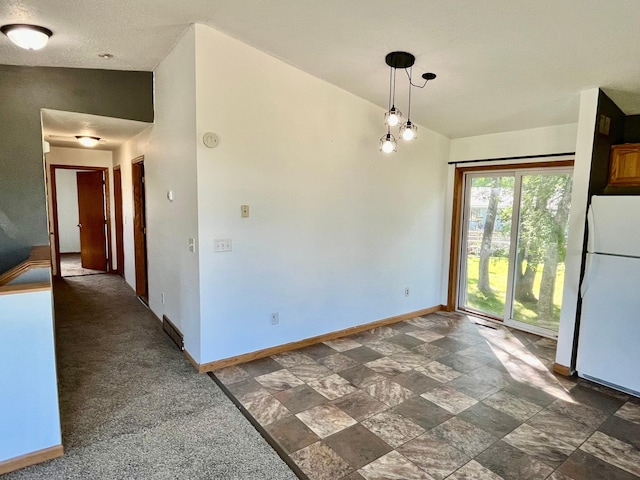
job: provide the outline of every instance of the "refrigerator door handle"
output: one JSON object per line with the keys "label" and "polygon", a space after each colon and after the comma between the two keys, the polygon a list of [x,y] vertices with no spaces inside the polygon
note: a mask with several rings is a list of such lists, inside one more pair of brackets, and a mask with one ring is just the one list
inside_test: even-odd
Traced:
{"label": "refrigerator door handle", "polygon": [[587,212],[587,252],[589,253],[594,252],[595,244],[595,229],[594,209],[593,205],[590,205]]}
{"label": "refrigerator door handle", "polygon": [[590,282],[593,272],[592,273],[593,268],[594,268],[592,264],[593,262],[592,258],[593,254],[587,253],[585,263],[585,270],[583,278],[580,289],[580,293],[583,300],[589,288]]}

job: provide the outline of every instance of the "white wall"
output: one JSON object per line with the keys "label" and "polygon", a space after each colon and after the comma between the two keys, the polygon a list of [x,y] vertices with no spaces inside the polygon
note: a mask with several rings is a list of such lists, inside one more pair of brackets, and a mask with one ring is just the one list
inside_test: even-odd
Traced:
{"label": "white wall", "polygon": [[[207,131],[218,133],[222,143],[213,150],[198,142],[198,223],[199,227],[202,349],[199,361],[204,363],[441,304],[442,233],[449,139],[421,127],[416,143],[399,145],[397,154],[388,157],[378,151],[378,138],[384,133],[382,109],[210,28],[196,24],[196,64],[197,138]],[[232,252],[214,253],[214,239],[232,239]],[[250,218],[240,218],[240,204],[250,204]],[[280,324],[271,326],[271,312],[279,312]],[[411,295],[405,299],[404,287],[410,287]]]}
{"label": "white wall", "polygon": [[[113,180],[112,167],[113,163],[111,151],[87,149],[88,148],[78,148],[56,147],[52,146],[49,153],[45,153],[45,162],[47,173],[47,201],[49,206],[52,206],[50,170],[50,165],[54,165],[96,167],[108,168],[109,183],[110,189],[109,194],[110,198],[112,241],[112,250],[114,266],[116,266],[115,243],[115,210],[113,200]],[[51,208],[49,208],[49,230],[53,231],[52,224],[53,220]],[[53,265],[55,266],[55,255],[53,244],[51,248]],[[56,170],[56,175],[62,170]]]}
{"label": "white wall", "polygon": [[0,295],[0,336],[3,345],[0,351],[0,384],[2,392],[0,396],[0,462],[61,444],[60,418],[59,413],[53,326],[52,295],[51,290],[25,293]]}
{"label": "white wall", "polygon": [[568,124],[492,134],[454,139],[451,143],[450,161],[456,161],[524,156],[574,152],[577,129],[577,123]]}
{"label": "white wall", "polygon": [[579,290],[580,274],[584,244],[584,239],[588,193],[598,101],[599,89],[595,88],[581,92],[580,108],[577,135],[572,195],[568,237],[566,252],[565,276],[560,324],[556,354],[556,363],[570,368],[572,355]]}
{"label": "white wall", "polygon": [[[185,335],[185,347],[196,360],[200,357],[200,314],[199,303],[198,250],[189,252],[188,239],[198,237],[196,166],[196,154],[195,33],[192,25],[168,56],[160,63],[155,72],[155,124],[150,130],[145,153],[146,196],[149,296],[150,307],[159,318],[165,313]],[[175,198],[171,203],[167,198],[167,191],[174,191]],[[161,301],[162,292],[165,296],[165,305]]]}
{"label": "white wall", "polygon": [[135,291],[135,256],[133,230],[133,220],[134,216],[133,197],[132,170],[131,165],[133,160],[143,156],[146,151],[152,126],[151,126],[126,142],[113,152],[113,166],[120,166],[121,176],[122,199],[123,211],[123,236],[124,258],[124,274],[125,280]]}
{"label": "white wall", "polygon": [[60,253],[75,253],[80,252],[80,237],[78,225],[79,221],[78,206],[76,170],[63,170],[61,169],[56,172],[56,186],[58,217],[58,228]]}

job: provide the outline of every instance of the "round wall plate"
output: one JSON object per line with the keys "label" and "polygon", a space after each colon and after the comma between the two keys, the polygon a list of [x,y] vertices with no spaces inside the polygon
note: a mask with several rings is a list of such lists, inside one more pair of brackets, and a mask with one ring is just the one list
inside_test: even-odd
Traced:
{"label": "round wall plate", "polygon": [[203,136],[203,144],[209,148],[214,148],[218,146],[220,141],[218,136],[215,133],[211,132],[206,132]]}

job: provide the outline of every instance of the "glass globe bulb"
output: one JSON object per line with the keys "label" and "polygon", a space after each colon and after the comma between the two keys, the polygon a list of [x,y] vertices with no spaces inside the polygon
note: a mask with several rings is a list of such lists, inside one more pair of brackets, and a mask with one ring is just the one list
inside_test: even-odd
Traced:
{"label": "glass globe bulb", "polygon": [[400,127],[400,134],[404,141],[411,141],[417,137],[417,126],[410,121],[408,121]]}
{"label": "glass globe bulb", "polygon": [[394,105],[385,115],[385,122],[389,127],[397,126],[401,122],[402,118],[402,114]]}
{"label": "glass globe bulb", "polygon": [[397,144],[395,138],[389,133],[385,134],[380,140],[379,149],[384,153],[391,153],[396,151],[396,146]]}

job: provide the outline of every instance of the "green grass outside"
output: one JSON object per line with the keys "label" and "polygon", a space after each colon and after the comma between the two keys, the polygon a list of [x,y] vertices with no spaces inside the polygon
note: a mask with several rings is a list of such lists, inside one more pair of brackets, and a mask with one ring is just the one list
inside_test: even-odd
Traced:
{"label": "green grass outside", "polygon": [[[504,316],[508,271],[508,259],[504,257],[491,257],[489,265],[489,276],[492,293],[486,296],[477,289],[479,257],[470,255],[467,258],[467,291],[466,306],[484,312],[503,318]],[[523,304],[517,301],[514,302],[513,319],[557,332],[559,324],[565,268],[564,263],[560,263],[558,267],[554,293],[554,307],[553,318],[547,319],[539,318],[536,305]],[[534,282],[534,294],[538,297],[542,269],[542,265],[539,265]]]}

